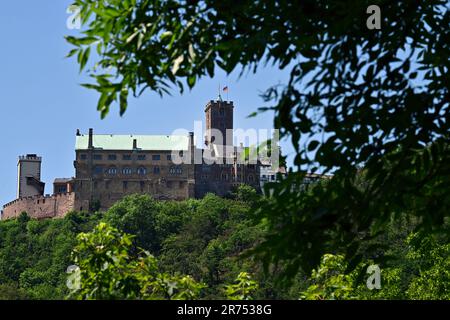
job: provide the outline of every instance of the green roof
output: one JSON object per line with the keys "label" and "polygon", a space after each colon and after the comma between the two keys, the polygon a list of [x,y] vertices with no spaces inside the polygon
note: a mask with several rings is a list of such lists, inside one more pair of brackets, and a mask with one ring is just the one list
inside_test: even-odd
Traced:
{"label": "green roof", "polygon": [[[169,151],[176,150],[189,150],[189,136],[175,135],[93,135],[93,145],[95,149],[112,150],[133,150],[133,140],[137,139],[137,148],[141,150]],[[89,135],[81,135],[76,137],[76,150],[88,150],[88,143]]]}

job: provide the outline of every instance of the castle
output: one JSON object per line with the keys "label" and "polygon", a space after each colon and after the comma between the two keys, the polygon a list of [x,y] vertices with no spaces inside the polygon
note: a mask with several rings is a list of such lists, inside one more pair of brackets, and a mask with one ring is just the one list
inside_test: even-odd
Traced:
{"label": "castle", "polygon": [[36,219],[62,217],[69,211],[106,210],[123,197],[132,194],[148,194],[158,200],[181,200],[189,198],[200,198],[210,192],[222,196],[229,194],[234,188],[241,184],[252,185],[255,189],[260,190],[260,160],[251,160],[243,146],[237,147],[233,146],[233,101],[223,101],[220,97],[217,101],[212,100],[208,102],[205,109],[206,125],[205,148],[197,148],[194,141],[194,132],[187,135],[96,135],[91,128],[86,136],[77,130],[75,148],[76,158],[74,162],[75,178],[54,179],[52,195],[44,195],[44,184],[41,180],[41,158],[34,154],[19,157],[18,166],[18,182],[17,199],[3,206],[2,219],[14,218],[24,212]]}

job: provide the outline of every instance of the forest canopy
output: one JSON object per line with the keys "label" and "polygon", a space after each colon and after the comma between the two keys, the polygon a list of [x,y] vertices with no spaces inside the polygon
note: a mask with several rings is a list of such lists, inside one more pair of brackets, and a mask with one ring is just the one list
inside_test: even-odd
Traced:
{"label": "forest canopy", "polygon": [[[0,299],[237,299],[450,299],[450,246],[442,239],[414,232],[414,224],[405,220],[399,224],[393,221],[385,234],[374,239],[368,245],[377,247],[377,254],[391,256],[391,260],[381,266],[381,290],[369,290],[366,286],[365,263],[373,263],[372,257],[367,254],[353,272],[345,273],[348,263],[340,252],[330,252],[322,257],[320,266],[311,273],[300,271],[288,282],[280,281],[285,265],[272,266],[268,275],[260,262],[243,254],[263,240],[268,230],[263,224],[255,223],[253,208],[267,200],[252,193],[248,187],[244,187],[231,199],[224,199],[211,194],[200,200],[173,201],[157,201],[146,195],[128,196],[104,213],[89,214],[72,212],[62,219],[32,220],[24,213],[19,218],[0,222]],[[358,280],[361,270],[364,275],[363,281]]]}

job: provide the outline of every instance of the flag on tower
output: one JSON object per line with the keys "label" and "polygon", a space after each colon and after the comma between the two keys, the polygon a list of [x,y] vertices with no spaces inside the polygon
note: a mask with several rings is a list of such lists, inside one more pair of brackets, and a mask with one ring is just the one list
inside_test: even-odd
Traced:
{"label": "flag on tower", "polygon": [[226,92],[226,100],[228,101],[229,100],[228,97],[228,93],[229,91],[228,86],[225,86],[223,89],[224,92]]}

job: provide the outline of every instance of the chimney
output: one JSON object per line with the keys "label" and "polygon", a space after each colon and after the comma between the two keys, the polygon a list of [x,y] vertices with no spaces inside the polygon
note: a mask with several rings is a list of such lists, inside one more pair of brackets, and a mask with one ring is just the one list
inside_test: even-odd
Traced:
{"label": "chimney", "polygon": [[137,139],[133,139],[133,149],[137,149]]}
{"label": "chimney", "polygon": [[189,132],[189,146],[190,160],[189,158],[190,163],[188,164],[195,164],[195,147],[196,149],[194,138],[194,132]]}
{"label": "chimney", "polygon": [[93,148],[93,130],[91,127],[89,130],[89,137],[88,144],[88,148],[91,149]]}

